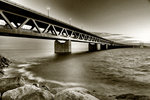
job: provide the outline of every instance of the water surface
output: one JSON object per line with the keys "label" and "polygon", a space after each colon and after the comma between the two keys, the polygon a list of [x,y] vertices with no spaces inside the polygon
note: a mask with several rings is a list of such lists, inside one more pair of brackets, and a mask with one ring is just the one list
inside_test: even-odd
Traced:
{"label": "water surface", "polygon": [[6,71],[11,72],[11,75],[15,74],[20,73],[24,76],[28,76],[30,78],[40,80],[49,80],[58,82],[63,83],[73,83],[76,85],[80,85],[94,90],[101,94],[115,94],[128,93],[145,94],[149,95],[150,89],[149,91],[150,83],[150,49],[130,48],[120,49],[116,49],[101,51],[91,52],[87,52],[87,44],[81,43],[73,43],[72,47],[73,53],[69,55],[58,55],[54,54],[54,41],[36,40],[32,40],[20,38],[10,38],[2,37],[0,44],[0,50],[1,54],[9,58],[15,62],[15,66],[12,66]]}

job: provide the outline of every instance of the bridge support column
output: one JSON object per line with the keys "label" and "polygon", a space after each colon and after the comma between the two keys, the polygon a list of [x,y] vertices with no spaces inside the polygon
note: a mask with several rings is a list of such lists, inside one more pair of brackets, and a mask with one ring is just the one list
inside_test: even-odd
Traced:
{"label": "bridge support column", "polygon": [[113,45],[109,45],[108,48],[109,49],[113,49],[114,48]]}
{"label": "bridge support column", "polygon": [[106,51],[109,47],[110,46],[106,44]]}
{"label": "bridge support column", "polygon": [[101,45],[96,43],[89,43],[89,51],[96,51],[101,50]]}
{"label": "bridge support column", "polygon": [[101,50],[107,50],[109,46],[106,44],[102,45],[104,44],[101,44]]}
{"label": "bridge support column", "polygon": [[69,53],[67,54],[71,53],[71,41],[70,40],[61,42],[57,40],[55,42],[55,53],[60,54]]}
{"label": "bridge support column", "polygon": [[112,45],[108,45],[108,49],[112,49]]}

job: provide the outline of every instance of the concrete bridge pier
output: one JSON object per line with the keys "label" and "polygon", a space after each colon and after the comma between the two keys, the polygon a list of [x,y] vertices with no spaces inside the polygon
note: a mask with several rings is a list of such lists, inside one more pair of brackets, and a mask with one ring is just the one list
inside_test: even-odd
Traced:
{"label": "concrete bridge pier", "polygon": [[108,49],[114,49],[114,46],[112,44],[108,46]]}
{"label": "concrete bridge pier", "polygon": [[66,54],[69,53],[67,54],[71,53],[71,41],[69,40],[65,41],[61,41],[55,40],[55,47],[54,47],[56,55],[57,54]]}
{"label": "concrete bridge pier", "polygon": [[107,50],[109,46],[106,44],[101,44],[101,50]]}
{"label": "concrete bridge pier", "polygon": [[108,49],[113,49],[113,47],[114,46],[110,45],[109,44]]}
{"label": "concrete bridge pier", "polygon": [[101,50],[101,45],[96,43],[89,43],[89,50],[90,52],[95,51]]}

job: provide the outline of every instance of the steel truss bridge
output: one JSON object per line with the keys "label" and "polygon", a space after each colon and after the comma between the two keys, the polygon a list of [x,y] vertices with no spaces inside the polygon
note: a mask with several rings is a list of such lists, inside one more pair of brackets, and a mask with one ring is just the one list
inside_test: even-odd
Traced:
{"label": "steel truss bridge", "polygon": [[32,10],[19,5],[5,0],[0,0],[0,22],[1,20],[0,29],[0,35],[5,36],[23,37],[30,38],[46,39],[57,40],[69,40],[77,42],[96,43],[105,44],[118,47],[126,47],[130,45],[121,44],[98,36],[84,30],[71,25],[57,20],[53,18],[47,16],[38,12]]}

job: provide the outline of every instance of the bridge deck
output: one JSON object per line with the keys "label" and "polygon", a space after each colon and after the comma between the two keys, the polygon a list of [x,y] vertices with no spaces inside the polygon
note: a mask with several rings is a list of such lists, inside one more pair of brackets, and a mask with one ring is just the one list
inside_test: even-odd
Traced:
{"label": "bridge deck", "polygon": [[85,42],[102,43],[112,45],[122,45],[124,44],[116,43],[114,42],[103,38],[86,31],[71,25],[65,23],[57,20],[53,18],[49,17],[45,15],[32,10],[8,1],[6,0],[0,0],[0,21],[2,21],[6,24],[0,26],[0,35],[11,36],[23,37],[34,38],[47,39],[64,40],[68,40],[81,42]]}

